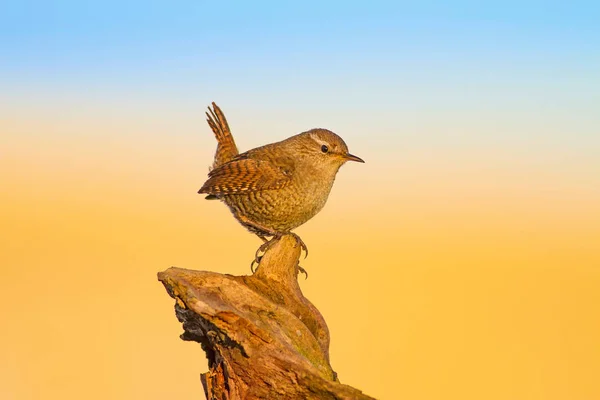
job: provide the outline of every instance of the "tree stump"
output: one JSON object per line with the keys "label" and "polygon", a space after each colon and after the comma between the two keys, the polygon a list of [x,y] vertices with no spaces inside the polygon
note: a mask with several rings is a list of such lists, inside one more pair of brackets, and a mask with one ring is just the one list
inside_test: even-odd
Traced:
{"label": "tree stump", "polygon": [[229,400],[240,399],[373,399],[354,388],[340,383],[329,362],[329,332],[324,319],[317,309],[303,296],[297,281],[300,247],[292,235],[285,235],[263,255],[255,274],[248,276],[235,276],[205,271],[195,271],[172,267],[158,274],[158,278],[176,301],[175,312],[184,329],[181,339],[200,343],[208,358],[209,371],[200,376],[207,399]]}

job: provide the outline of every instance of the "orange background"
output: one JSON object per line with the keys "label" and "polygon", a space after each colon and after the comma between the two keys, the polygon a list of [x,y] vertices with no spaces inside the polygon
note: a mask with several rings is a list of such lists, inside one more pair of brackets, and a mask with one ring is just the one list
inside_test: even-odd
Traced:
{"label": "orange background", "polygon": [[[221,102],[241,149],[248,149],[318,125],[333,129],[346,139],[351,151],[367,162],[343,166],[328,203],[321,214],[297,230],[311,250],[303,265],[311,276],[300,284],[305,294],[323,312],[332,334],[331,361],[341,380],[381,399],[600,399],[600,193],[598,160],[585,150],[552,143],[544,148],[532,146],[536,139],[488,145],[477,141],[477,132],[491,132],[477,122],[449,135],[446,145],[402,137],[407,130],[392,114],[380,115],[378,127],[339,112],[328,119],[321,114],[282,112],[275,116],[267,109],[247,109]],[[196,192],[205,178],[215,146],[197,101],[183,109],[146,103],[137,108],[103,104],[85,107],[63,99],[55,108],[26,109],[15,106],[0,122],[1,142],[0,255],[2,270],[0,352],[0,399],[123,399],[202,398],[199,374],[207,369],[201,346],[178,339],[182,329],[174,314],[172,301],[156,278],[156,272],[174,266],[246,275],[259,240],[239,227],[223,204],[205,201]],[[422,127],[422,137],[450,128],[443,122]],[[524,127],[542,135],[542,127]]]}

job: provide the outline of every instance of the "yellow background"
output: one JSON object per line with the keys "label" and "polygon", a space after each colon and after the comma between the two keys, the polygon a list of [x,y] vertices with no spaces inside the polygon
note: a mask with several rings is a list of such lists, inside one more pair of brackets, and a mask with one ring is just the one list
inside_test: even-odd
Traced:
{"label": "yellow background", "polygon": [[[342,382],[382,399],[600,399],[600,194],[597,159],[579,157],[578,149],[527,149],[508,145],[453,148],[434,145],[404,146],[398,130],[374,139],[367,127],[343,126],[341,113],[328,126],[346,138],[351,151],[367,161],[342,167],[327,206],[316,218],[297,230],[311,250],[303,265],[311,276],[300,283],[305,294],[324,314],[331,332],[331,361]],[[174,303],[156,279],[156,272],[175,266],[238,274],[249,274],[249,263],[260,241],[240,227],[223,204],[205,201],[195,193],[204,181],[215,145],[198,103],[185,110],[151,108],[81,107],[74,103],[50,111],[15,109],[1,121],[0,253],[3,288],[0,292],[0,399],[162,399],[203,398],[199,375],[208,368],[200,345],[179,340],[182,330],[173,313]],[[295,116],[294,126],[284,130],[288,116],[275,117],[266,109],[256,113],[221,103],[242,150],[282,138],[319,124],[321,117]],[[431,125],[421,134],[448,129]],[[476,136],[474,125],[465,134]]]}

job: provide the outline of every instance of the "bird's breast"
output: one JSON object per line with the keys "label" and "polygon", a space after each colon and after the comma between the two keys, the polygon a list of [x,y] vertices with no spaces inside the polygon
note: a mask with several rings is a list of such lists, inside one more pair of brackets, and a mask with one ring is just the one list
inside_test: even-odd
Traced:
{"label": "bird's breast", "polygon": [[334,181],[334,177],[329,179],[318,174],[304,174],[300,176],[296,175],[292,176],[291,182],[283,188],[271,190],[266,190],[236,195],[225,196],[223,199],[236,217],[243,216],[262,226],[281,232],[289,231],[306,222],[314,216],[324,207]]}

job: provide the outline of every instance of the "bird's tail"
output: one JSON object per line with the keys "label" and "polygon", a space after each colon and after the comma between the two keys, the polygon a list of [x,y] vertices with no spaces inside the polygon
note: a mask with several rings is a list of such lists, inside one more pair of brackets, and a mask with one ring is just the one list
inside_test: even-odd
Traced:
{"label": "bird's tail", "polygon": [[229,161],[239,154],[238,150],[225,117],[220,108],[212,101],[212,109],[209,107],[206,113],[208,123],[214,133],[218,143],[212,167],[213,169]]}

